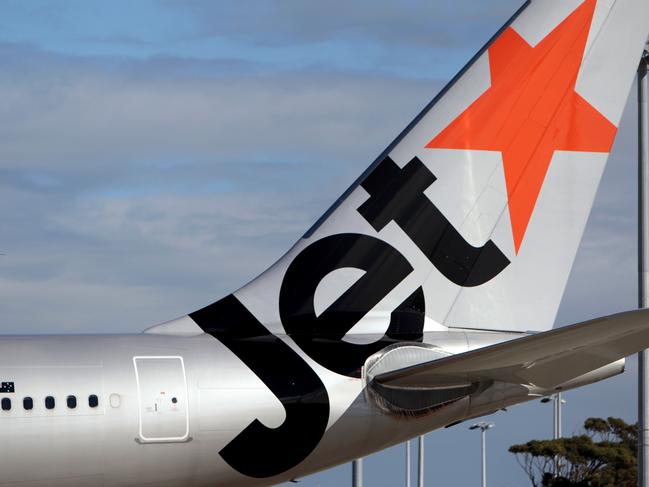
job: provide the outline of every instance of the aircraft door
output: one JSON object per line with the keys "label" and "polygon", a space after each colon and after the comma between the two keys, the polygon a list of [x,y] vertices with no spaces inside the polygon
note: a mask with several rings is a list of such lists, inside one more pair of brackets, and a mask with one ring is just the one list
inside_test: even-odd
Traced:
{"label": "aircraft door", "polygon": [[189,426],[186,377],[183,358],[179,356],[139,356],[133,358],[138,391],[139,436],[140,442],[176,442],[187,441],[189,433]]}

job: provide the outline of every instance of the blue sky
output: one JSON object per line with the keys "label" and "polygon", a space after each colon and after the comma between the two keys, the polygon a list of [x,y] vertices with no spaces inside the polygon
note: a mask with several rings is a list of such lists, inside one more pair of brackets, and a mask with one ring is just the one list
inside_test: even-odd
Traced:
{"label": "blue sky", "polygon": [[[0,203],[0,253],[0,279],[1,333],[133,332],[197,309],[245,283],[279,257],[315,220],[519,6],[515,0],[400,1],[316,2],[293,0],[273,2],[145,0],[126,2],[0,0]],[[556,321],[561,325],[636,306],[635,243],[635,113],[633,93]],[[489,484],[504,487],[527,484],[507,446],[551,434],[551,408],[532,402],[493,416],[497,428],[490,432]],[[461,425],[427,435],[428,485],[476,485],[479,478],[478,436]],[[618,416],[635,421],[635,361],[624,376],[566,394],[564,432],[576,432],[587,415]],[[398,447],[370,457],[366,463],[366,485],[393,486],[402,480],[403,449]],[[349,465],[303,479],[302,485],[341,486],[351,477]]]}
{"label": "blue sky", "polygon": [[[451,76],[461,61],[471,55],[476,44],[466,38],[485,40],[491,33],[484,18],[497,19],[511,10],[496,4],[496,11],[467,0],[460,2],[454,9],[442,5],[428,6],[425,2],[381,3],[362,1],[351,5],[340,1],[324,4],[297,1],[248,3],[232,1],[198,1],[192,2],[143,0],[138,2],[23,2],[3,1],[2,36],[6,42],[26,45],[64,56],[80,58],[101,58],[105,61],[140,61],[161,58],[176,58],[195,61],[232,60],[249,63],[261,72],[312,68],[381,72],[425,78]],[[457,7],[475,11],[472,15],[463,15],[463,24],[449,26],[447,19],[461,16]],[[501,0],[498,4],[513,6],[517,2]],[[409,25],[395,26],[397,20],[406,20]]]}

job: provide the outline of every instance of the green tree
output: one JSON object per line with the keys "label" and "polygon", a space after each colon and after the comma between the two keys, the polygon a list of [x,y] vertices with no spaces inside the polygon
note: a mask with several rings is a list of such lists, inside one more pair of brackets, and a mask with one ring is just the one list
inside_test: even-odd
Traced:
{"label": "green tree", "polygon": [[530,479],[534,487],[635,487],[637,483],[637,465],[636,461],[637,441],[637,426],[628,424],[618,418],[610,417],[606,420],[599,418],[588,418],[584,424],[584,434],[555,440],[532,440],[524,444],[512,445],[508,450],[516,455],[517,460]]}

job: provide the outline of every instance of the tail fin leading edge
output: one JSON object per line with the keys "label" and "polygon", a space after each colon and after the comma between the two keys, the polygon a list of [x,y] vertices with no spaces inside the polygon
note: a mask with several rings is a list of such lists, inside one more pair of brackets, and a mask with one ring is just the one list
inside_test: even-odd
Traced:
{"label": "tail fin leading edge", "polygon": [[444,90],[306,235],[270,269],[235,293],[235,297],[273,332],[349,339],[356,332],[365,331],[388,337],[415,335],[426,325],[500,330],[539,331],[551,328],[596,192],[648,34],[649,3],[644,0],[534,0],[528,3]]}

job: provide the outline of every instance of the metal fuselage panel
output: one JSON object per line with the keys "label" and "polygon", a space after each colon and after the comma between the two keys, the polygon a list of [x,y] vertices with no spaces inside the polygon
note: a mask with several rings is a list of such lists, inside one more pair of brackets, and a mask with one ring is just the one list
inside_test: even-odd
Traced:
{"label": "metal fuselage panel", "polygon": [[[182,337],[140,334],[136,335],[0,337],[0,381],[14,383],[14,392],[0,393],[0,398],[11,399],[11,409],[0,411],[0,443],[4,446],[0,455],[0,485],[43,486],[103,485],[114,486],[155,484],[164,486],[239,485],[266,485],[301,476],[395,444],[405,439],[465,418],[469,410],[469,399],[465,398],[439,410],[419,417],[390,414],[369,403],[364,393],[364,380],[330,374],[326,384],[330,400],[330,417],[326,432],[312,453],[297,466],[275,477],[255,479],[242,475],[228,465],[219,452],[256,419],[269,428],[278,428],[287,417],[281,403],[255,375],[229,350],[209,335]],[[469,346],[468,333],[455,331],[427,334],[426,340],[447,346],[451,352],[465,351]],[[476,345],[507,339],[512,335],[490,333],[473,340]],[[53,409],[46,409],[45,400],[49,395],[56,401]],[[32,397],[33,409],[26,411],[22,400]],[[67,396],[75,396],[76,408],[68,407]],[[99,405],[91,407],[88,397],[97,395]],[[274,447],[280,451],[287,446],[279,444]]]}

